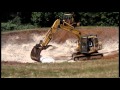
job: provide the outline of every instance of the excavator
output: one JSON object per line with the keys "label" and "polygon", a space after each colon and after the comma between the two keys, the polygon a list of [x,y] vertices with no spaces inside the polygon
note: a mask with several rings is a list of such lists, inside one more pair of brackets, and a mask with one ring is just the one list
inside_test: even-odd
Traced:
{"label": "excavator", "polygon": [[93,35],[81,36],[81,32],[80,31],[75,29],[75,27],[80,25],[79,21],[78,23],[75,22],[72,14],[64,14],[63,17],[62,21],[61,19],[56,19],[51,27],[47,32],[43,40],[39,40],[41,41],[32,48],[31,53],[30,55],[32,60],[40,62],[40,60],[41,54],[40,56],[41,51],[46,49],[52,45],[48,45],[52,38],[53,38],[53,34],[55,34],[56,33],[58,28],[62,28],[60,29],[65,30],[74,34],[75,34],[78,39],[77,42],[77,48],[75,50],[77,51],[71,55],[71,56],[74,61],[81,60],[94,59],[98,58],[97,59],[102,57],[103,55],[103,54],[98,52],[98,50],[101,50],[102,49],[102,45],[98,40],[98,39],[97,35]]}

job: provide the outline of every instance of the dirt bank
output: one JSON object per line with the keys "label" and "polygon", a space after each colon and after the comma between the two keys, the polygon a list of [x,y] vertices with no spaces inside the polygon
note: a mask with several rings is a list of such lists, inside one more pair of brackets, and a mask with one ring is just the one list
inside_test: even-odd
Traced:
{"label": "dirt bank", "polygon": [[[16,32],[2,33],[1,36],[1,60],[4,61],[14,61],[26,63],[27,62],[32,63],[36,61],[31,60],[30,55],[31,50],[35,44],[39,42],[39,40],[44,38],[45,34],[49,28],[41,28],[43,29],[29,30],[28,30]],[[75,43],[77,39],[75,35],[69,32],[59,29],[57,33],[53,35],[53,38],[49,44],[50,44],[54,47],[51,47],[46,50],[42,51],[41,55],[44,56],[49,56],[53,58],[57,61],[58,60],[64,61],[65,60],[69,60],[71,57],[72,52],[73,54],[75,47],[76,49],[76,43]],[[118,48],[119,44],[118,33],[119,28],[117,27],[93,27],[95,28],[87,27],[78,27],[80,28],[76,28],[81,31],[82,35],[93,34],[97,34],[101,42],[102,40],[103,46],[103,48],[100,52],[104,53],[104,56],[107,57],[109,56],[116,57],[117,54],[118,56],[119,50],[118,52],[119,46]],[[113,55],[114,54],[116,55]]]}

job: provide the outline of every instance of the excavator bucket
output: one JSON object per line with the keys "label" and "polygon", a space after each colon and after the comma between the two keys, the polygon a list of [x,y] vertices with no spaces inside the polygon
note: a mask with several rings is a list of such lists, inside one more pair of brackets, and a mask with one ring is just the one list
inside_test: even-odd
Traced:
{"label": "excavator bucket", "polygon": [[42,48],[39,44],[36,44],[31,51],[31,59],[36,61],[40,62],[40,54],[43,49]]}

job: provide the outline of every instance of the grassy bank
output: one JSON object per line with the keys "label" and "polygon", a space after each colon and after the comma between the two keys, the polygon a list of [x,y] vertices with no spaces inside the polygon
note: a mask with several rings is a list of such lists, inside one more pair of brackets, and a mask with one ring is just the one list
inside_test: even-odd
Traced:
{"label": "grassy bank", "polygon": [[35,63],[23,63],[25,64],[18,63],[2,62],[1,65],[2,65],[1,70],[1,77],[4,78],[117,78],[118,76],[118,57],[117,57],[113,59],[106,59],[96,60],[84,61],[69,63],[66,62],[62,63],[53,63],[49,64]]}

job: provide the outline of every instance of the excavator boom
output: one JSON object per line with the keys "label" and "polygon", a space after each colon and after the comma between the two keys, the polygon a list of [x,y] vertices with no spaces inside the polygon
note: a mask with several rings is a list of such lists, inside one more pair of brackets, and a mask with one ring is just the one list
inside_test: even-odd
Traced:
{"label": "excavator boom", "polygon": [[53,24],[51,28],[50,28],[46,34],[44,39],[42,43],[41,42],[42,46],[47,46],[50,41],[52,38],[54,33],[56,33],[57,29],[60,24],[60,20],[58,18]]}

